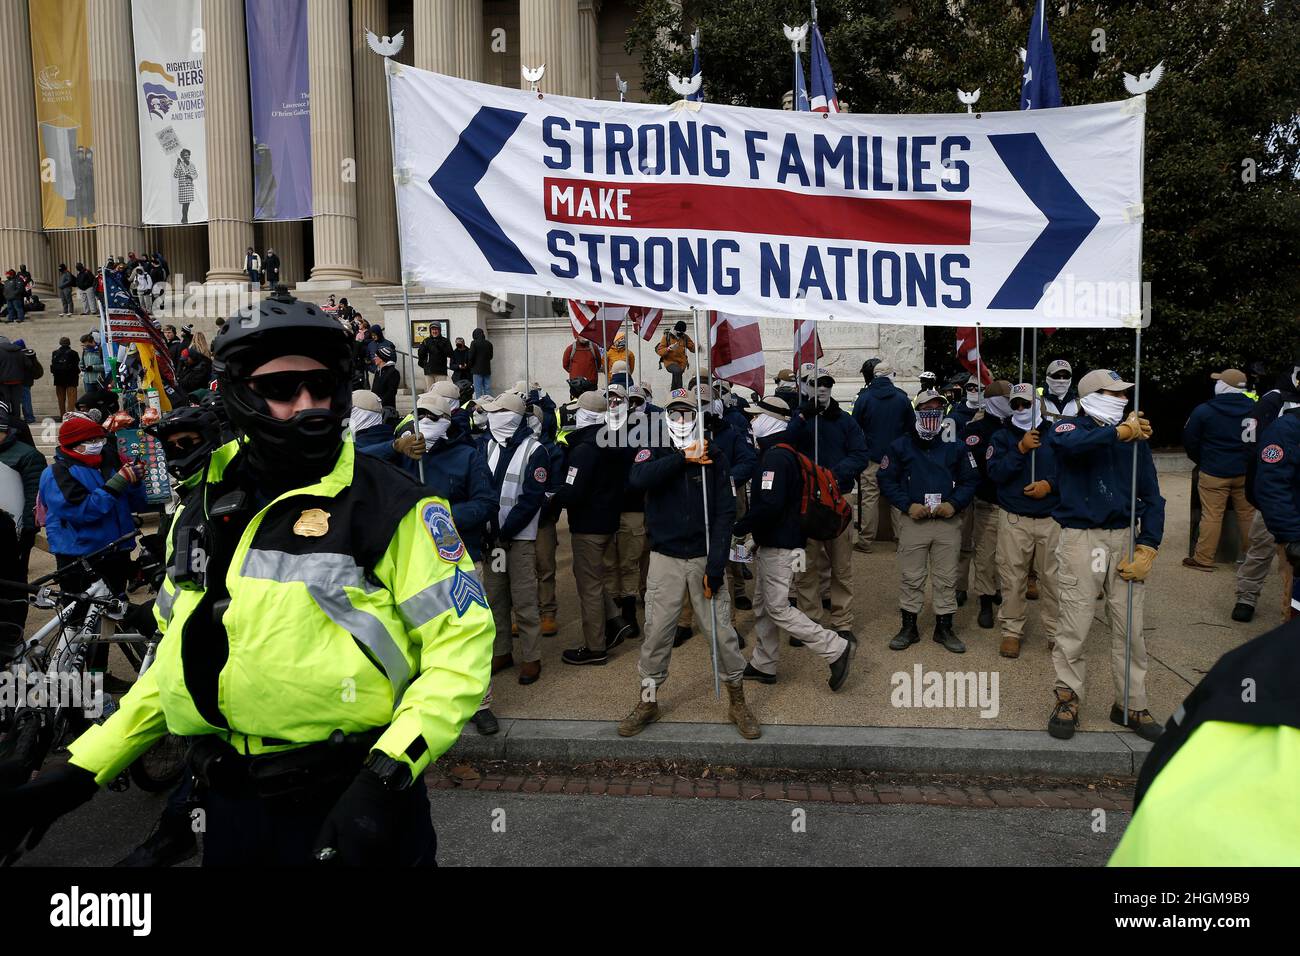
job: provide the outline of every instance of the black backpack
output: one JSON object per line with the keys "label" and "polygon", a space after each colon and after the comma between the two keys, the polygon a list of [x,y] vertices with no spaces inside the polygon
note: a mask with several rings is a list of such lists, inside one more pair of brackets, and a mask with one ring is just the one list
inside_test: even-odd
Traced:
{"label": "black backpack", "polygon": [[59,349],[52,356],[50,367],[52,373],[74,372],[79,371],[81,362],[76,353],[69,349]]}

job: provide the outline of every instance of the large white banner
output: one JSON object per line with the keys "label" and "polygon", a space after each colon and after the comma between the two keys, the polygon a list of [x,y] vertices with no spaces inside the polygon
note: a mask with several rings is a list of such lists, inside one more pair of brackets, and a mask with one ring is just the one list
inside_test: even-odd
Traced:
{"label": "large white banner", "polygon": [[202,25],[202,0],[133,0],[132,9],[139,121],[142,219],[145,225],[171,225],[206,222],[208,217],[206,143],[205,133],[204,36]]}
{"label": "large white banner", "polygon": [[699,109],[587,100],[507,90],[390,63],[404,267],[415,280],[437,287],[481,289],[745,314],[913,324],[1116,327],[1138,321],[1145,98],[1068,108],[1007,113],[878,116],[787,112],[702,104]]}

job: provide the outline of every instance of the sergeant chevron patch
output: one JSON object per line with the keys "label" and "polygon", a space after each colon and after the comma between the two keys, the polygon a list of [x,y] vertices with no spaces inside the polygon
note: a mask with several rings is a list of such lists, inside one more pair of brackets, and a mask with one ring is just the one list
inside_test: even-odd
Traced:
{"label": "sergeant chevron patch", "polygon": [[458,616],[462,617],[472,604],[480,604],[485,610],[488,606],[481,583],[473,572],[466,572],[458,566],[455,570],[451,587],[451,599]]}

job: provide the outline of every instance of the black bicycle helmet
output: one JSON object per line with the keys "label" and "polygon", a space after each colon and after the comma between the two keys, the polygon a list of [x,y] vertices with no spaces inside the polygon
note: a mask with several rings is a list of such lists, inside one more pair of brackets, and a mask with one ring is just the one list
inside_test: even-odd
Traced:
{"label": "black bicycle helmet", "polygon": [[[254,468],[265,474],[291,475],[305,480],[319,477],[333,467],[343,440],[343,422],[351,407],[352,350],[348,335],[338,322],[324,314],[316,305],[294,298],[284,285],[277,285],[273,293],[254,308],[246,307],[233,314],[217,334],[213,349],[213,366],[231,425],[237,434],[248,438],[247,450]],[[281,356],[300,355],[315,359],[334,375],[330,407],[307,409],[286,420],[274,418],[266,401],[251,389],[247,380],[257,368]]]}
{"label": "black bicycle helmet", "polygon": [[[169,473],[178,481],[182,482],[198,473],[205,467],[211,453],[220,445],[221,425],[216,415],[210,409],[198,406],[186,406],[167,413],[159,422],[147,427],[145,431],[163,443],[166,456],[166,466]],[[197,433],[201,440],[182,454],[178,454],[168,439],[185,432]]]}

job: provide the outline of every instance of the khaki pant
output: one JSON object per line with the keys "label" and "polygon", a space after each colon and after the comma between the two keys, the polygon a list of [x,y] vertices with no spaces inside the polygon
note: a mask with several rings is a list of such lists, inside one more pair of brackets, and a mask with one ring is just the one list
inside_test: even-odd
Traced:
{"label": "khaki pant", "polygon": [[830,541],[808,540],[806,546],[806,569],[797,576],[798,599],[801,607],[812,620],[820,620],[822,607],[821,600],[823,575],[829,576],[830,626],[833,630],[852,630],[854,621],[852,607],[852,526]]}
{"label": "khaki pant", "polygon": [[1281,620],[1283,624],[1291,620],[1295,612],[1292,606],[1292,592],[1294,584],[1294,571],[1286,556],[1285,545],[1278,543],[1276,548],[1281,574],[1282,589],[1281,594]]}
{"label": "khaki pant", "polygon": [[1268,530],[1262,514],[1256,510],[1249,528],[1248,547],[1236,573],[1236,601],[1255,608],[1277,552],[1275,540]]}
{"label": "khaki pant", "polygon": [[557,612],[556,587],[556,556],[558,544],[556,520],[548,523],[539,523],[536,542],[536,566],[538,582],[538,602],[542,615],[554,617]]}
{"label": "khaki pant", "polygon": [[[1085,682],[1084,648],[1093,620],[1098,592],[1103,592],[1111,637],[1111,657],[1115,704],[1123,705],[1128,583],[1118,576],[1117,563],[1128,555],[1129,531],[1125,528],[1110,530],[1060,528],[1057,550],[1059,591],[1059,621],[1053,656],[1057,687],[1068,687],[1083,699]],[[1148,659],[1142,627],[1145,584],[1134,583],[1129,708],[1138,711],[1147,709],[1146,678]]]}
{"label": "khaki pant", "polygon": [[930,579],[935,615],[954,614],[957,609],[955,593],[961,542],[962,516],[916,520],[904,515],[900,521],[897,561],[900,572],[900,609],[919,614],[924,608],[927,571]]}
{"label": "khaki pant", "polygon": [[[657,688],[666,681],[679,613],[687,596],[707,635],[712,623],[710,604],[702,592],[707,558],[675,558],[651,551],[645,596],[645,622],[638,669],[641,680],[652,679]],[[712,600],[717,623],[718,671],[723,681],[733,682],[742,679],[745,661],[740,652],[737,634],[732,624],[729,594],[725,586]]]}
{"label": "khaki pant", "polygon": [[[744,564],[736,562],[728,562],[728,571],[729,582],[733,596],[738,597],[746,594],[742,569]],[[735,521],[739,521],[748,511],[747,495],[744,488],[737,488]]]}
{"label": "khaki pant", "polygon": [[1194,557],[1195,561],[1204,565],[1213,565],[1220,540],[1224,513],[1230,499],[1236,513],[1241,541],[1241,547],[1244,552],[1249,546],[1250,529],[1254,516],[1254,510],[1245,497],[1245,476],[1233,478],[1220,478],[1201,472],[1198,477],[1198,490],[1202,511]]}
{"label": "khaki pant", "polygon": [[619,529],[616,535],[612,536],[610,545],[606,553],[606,587],[615,600],[640,594],[640,566],[645,536],[644,512],[623,512],[620,516]]}
{"label": "khaki pant", "polygon": [[1037,555],[1041,565],[1038,569],[1041,621],[1046,638],[1051,642],[1056,639],[1059,610],[1058,573],[1056,550],[1059,538],[1060,526],[1050,517],[1033,518],[1002,510],[998,529],[997,548],[1000,583],[1003,599],[998,614],[1002,635],[1022,638],[1026,619],[1028,575]]}
{"label": "khaki pant", "polygon": [[433,385],[448,378],[448,374],[431,373],[425,372],[426,392],[432,390]]}
{"label": "khaki pant", "polygon": [[60,420],[68,412],[75,411],[77,394],[77,385],[70,385],[68,386],[56,386],[55,388],[58,401]]}
{"label": "khaki pant", "polygon": [[[539,662],[541,654],[540,618],[538,604],[535,541],[515,540],[506,548],[499,549],[487,566],[484,576],[485,593],[493,615],[496,631],[494,655],[499,656],[512,653],[511,613],[513,609],[519,632],[520,656],[523,662]],[[503,558],[504,568],[494,571]]]}
{"label": "khaki pant", "polygon": [[997,533],[1001,510],[997,505],[977,499],[964,513],[962,545],[956,587],[980,595],[994,595],[998,587],[997,556]]}
{"label": "khaki pant", "polygon": [[829,664],[838,659],[847,647],[847,641],[831,630],[821,627],[787,600],[793,575],[792,564],[795,550],[757,547],[754,561],[755,589],[754,608],[756,646],[751,662],[754,668],[768,674],[774,674],[780,659],[781,631],[803,642],[806,647]]}
{"label": "khaki pant", "polygon": [[606,646],[605,623],[619,616],[620,611],[605,586],[604,554],[614,536],[610,534],[598,535],[573,533],[571,537],[574,575],[578,594],[584,642],[588,650],[604,652]]}
{"label": "khaki pant", "polygon": [[[871,544],[876,538],[879,520],[879,501],[881,496],[878,482],[879,462],[871,462],[865,470],[861,472],[858,479],[861,490],[861,506],[859,514],[859,534],[858,543],[862,546],[862,550],[869,550]],[[895,540],[898,538],[901,514],[897,509],[890,507],[889,509]]]}

